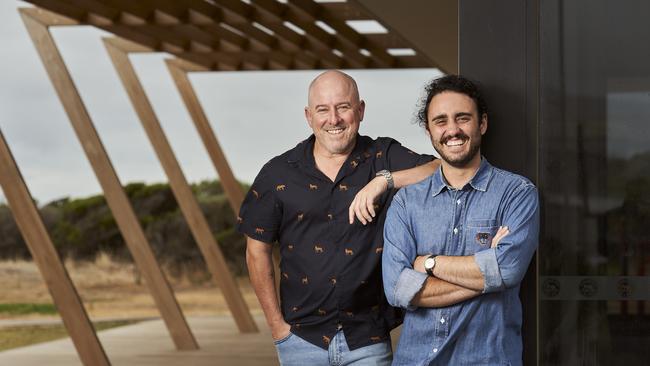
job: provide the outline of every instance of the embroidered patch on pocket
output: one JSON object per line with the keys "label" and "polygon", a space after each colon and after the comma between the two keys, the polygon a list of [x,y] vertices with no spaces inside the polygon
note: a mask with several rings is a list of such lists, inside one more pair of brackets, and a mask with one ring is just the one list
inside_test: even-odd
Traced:
{"label": "embroidered patch on pocket", "polygon": [[491,240],[491,234],[488,232],[478,232],[475,237],[476,243],[482,246],[487,246],[490,244]]}

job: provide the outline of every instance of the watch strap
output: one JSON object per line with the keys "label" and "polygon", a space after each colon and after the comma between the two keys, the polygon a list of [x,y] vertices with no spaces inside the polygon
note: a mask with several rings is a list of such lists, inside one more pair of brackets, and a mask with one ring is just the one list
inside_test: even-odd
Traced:
{"label": "watch strap", "polygon": [[435,267],[435,255],[429,255],[425,260],[425,264],[427,260],[432,259],[434,260],[434,264],[431,268],[427,268],[425,265],[425,270],[429,276],[434,276],[433,271],[433,270]]}
{"label": "watch strap", "polygon": [[383,176],[386,180],[388,184],[388,190],[390,190],[394,188],[394,180],[390,171],[385,169],[384,170],[378,171],[376,174],[376,176]]}

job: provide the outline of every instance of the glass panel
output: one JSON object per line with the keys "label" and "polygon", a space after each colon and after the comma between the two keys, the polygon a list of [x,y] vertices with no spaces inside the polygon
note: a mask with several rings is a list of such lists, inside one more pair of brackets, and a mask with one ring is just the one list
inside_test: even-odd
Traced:
{"label": "glass panel", "polygon": [[650,2],[643,0],[560,0],[540,2],[540,193],[543,201],[542,224],[539,253],[540,297],[539,350],[541,365],[647,365],[649,361],[645,352],[650,343],[650,49],[650,21]]}

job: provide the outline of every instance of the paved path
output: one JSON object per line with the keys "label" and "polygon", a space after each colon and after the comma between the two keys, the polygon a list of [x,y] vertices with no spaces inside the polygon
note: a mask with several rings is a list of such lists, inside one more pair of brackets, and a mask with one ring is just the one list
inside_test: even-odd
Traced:
{"label": "paved path", "polygon": [[[231,316],[215,316],[213,317],[192,317],[187,319],[201,347],[199,351],[176,351],[162,320],[158,319],[102,331],[98,335],[113,366],[166,366],[170,365],[197,366],[234,365],[238,366],[261,365],[277,365],[275,350],[272,344],[269,331],[262,316],[257,316],[255,319],[261,331],[255,334],[240,334]],[[23,366],[75,366],[82,365],[69,338],[0,352],[0,365]]]}
{"label": "paved path", "polygon": [[[260,329],[260,333],[248,334],[239,334],[233,319],[229,316],[191,317],[187,319],[192,330],[202,349],[195,351],[176,351],[162,319],[147,320],[140,323],[107,330],[97,333],[113,366],[169,366],[173,365],[198,366],[233,365],[237,366],[278,365],[276,354],[269,331],[262,315],[258,315],[254,318]],[[82,366],[70,338],[0,352],[0,365],[5,366]],[[393,332],[394,344],[399,337],[399,328]]]}
{"label": "paved path", "polygon": [[[55,325],[62,324],[62,319],[59,317],[40,317],[42,318],[24,319],[0,319],[0,328],[7,327],[32,326],[40,326]],[[123,321],[126,320],[142,321],[158,319],[153,317],[149,318],[103,318],[91,319],[94,323],[101,322]]]}

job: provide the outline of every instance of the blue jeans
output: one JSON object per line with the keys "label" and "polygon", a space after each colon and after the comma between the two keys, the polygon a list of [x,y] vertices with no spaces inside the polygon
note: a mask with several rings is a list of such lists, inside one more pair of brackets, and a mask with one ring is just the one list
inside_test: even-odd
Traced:
{"label": "blue jeans", "polygon": [[280,340],[274,341],[281,366],[343,366],[347,365],[362,366],[390,366],[392,359],[392,350],[390,341],[386,341],[352,350],[354,351],[349,350],[343,331],[341,330],[332,338],[327,351],[314,345],[291,333],[286,337]]}

